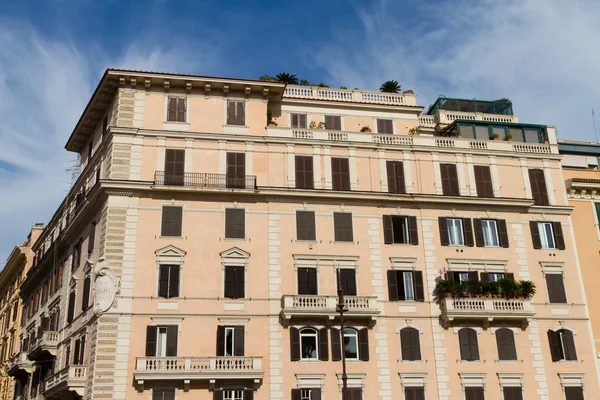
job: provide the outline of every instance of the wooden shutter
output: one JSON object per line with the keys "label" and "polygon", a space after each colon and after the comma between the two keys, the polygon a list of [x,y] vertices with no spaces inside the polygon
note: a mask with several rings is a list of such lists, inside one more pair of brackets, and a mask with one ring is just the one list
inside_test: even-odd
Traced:
{"label": "wooden shutter", "polygon": [[73,356],[73,364],[78,365],[80,360],[80,349],[81,343],[80,339],[76,339],[78,340],[75,340]]}
{"label": "wooden shutter", "polygon": [[297,240],[316,240],[315,212],[311,211],[297,211],[296,214],[297,236]]}
{"label": "wooden shutter", "polygon": [[170,121],[177,121],[177,98],[173,97],[168,98],[168,116],[167,120]]}
{"label": "wooden shutter", "polygon": [[168,288],[169,284],[169,265],[160,265],[159,270],[159,280],[158,295],[159,297],[168,298],[169,292]]}
{"label": "wooden shutter", "polygon": [[522,388],[520,387],[503,387],[503,393],[504,399],[502,400],[523,400],[522,393]]}
{"label": "wooden shutter", "polygon": [[474,172],[476,184],[477,197],[489,198],[494,197],[493,192],[493,188],[491,176],[490,167],[488,166],[474,166]]}
{"label": "wooden shutter", "polygon": [[300,295],[304,295],[309,294],[308,283],[308,269],[310,268],[302,268],[302,267],[297,269],[298,290],[298,294]]}
{"label": "wooden shutter", "polygon": [[227,106],[227,125],[236,125],[236,103],[233,101],[228,101]]}
{"label": "wooden shutter", "polygon": [[341,130],[341,116],[327,115],[325,117],[325,121],[326,129],[331,130]]}
{"label": "wooden shutter", "polygon": [[168,206],[163,206],[162,211],[162,219],[161,236],[168,236],[181,237],[182,231],[182,207]]}
{"label": "wooden shutter", "polygon": [[225,237],[230,238],[245,239],[245,209],[239,209],[227,208],[225,211]]}
{"label": "wooden shutter", "polygon": [[238,153],[228,152],[227,155],[226,183],[226,188],[245,188],[246,184],[245,179],[246,179],[245,164],[245,153]]}
{"label": "wooden shutter", "polygon": [[340,283],[342,290],[343,294],[347,296],[356,296],[356,273],[355,269],[349,268],[340,268],[339,271],[339,275]]}
{"label": "wooden shutter", "polygon": [[334,231],[335,241],[348,242],[352,242],[353,240],[352,217],[352,213],[334,213]]}
{"label": "wooden shutter", "polygon": [[[224,396],[223,390],[214,390],[213,393],[213,400],[223,400]],[[158,399],[154,399],[152,400],[156,400]]]}
{"label": "wooden shutter", "polygon": [[422,387],[405,387],[405,400],[425,400],[425,395],[424,388]]}
{"label": "wooden shutter", "polygon": [[321,389],[319,388],[313,388],[309,390],[311,390],[310,399],[313,400],[321,400]]}
{"label": "wooden shutter", "polygon": [[463,233],[465,246],[472,247],[474,246],[473,234],[473,230],[471,220],[470,218],[462,218]]}
{"label": "wooden shutter", "polygon": [[547,274],[545,275],[549,301],[551,303],[567,303],[565,288],[564,289],[563,274]]}
{"label": "wooden shutter", "polygon": [[407,217],[409,236],[409,243],[413,245],[418,245],[419,242],[418,237],[418,229],[417,220],[416,216],[410,216],[408,217]]}
{"label": "wooden shutter", "polygon": [[562,332],[565,338],[566,350],[566,360],[577,360],[577,356],[573,333],[569,330],[563,329]]}
{"label": "wooden shutter", "polygon": [[169,269],[169,286],[168,297],[170,298],[179,297],[180,275],[180,265],[171,265]]}
{"label": "wooden shutter", "polygon": [[341,341],[340,330],[336,328],[330,328],[331,341],[332,355],[332,361],[340,361],[342,356],[341,355]]}
{"label": "wooden shutter", "polygon": [[292,128],[296,128],[299,127],[299,114],[291,114],[291,126]]}
{"label": "wooden shutter", "polygon": [[348,399],[345,400],[362,400],[362,388],[348,388],[347,391],[348,395]]}
{"label": "wooden shutter", "polygon": [[383,221],[384,239],[384,243],[387,244],[392,244],[393,242],[393,228],[392,217],[389,215],[383,215]]}
{"label": "wooden shutter", "polygon": [[570,387],[568,386],[564,388],[565,394],[565,400],[584,400],[583,387],[579,386],[574,386]]}
{"label": "wooden shutter", "polygon": [[328,352],[329,354],[328,347],[328,337],[327,339],[328,333],[328,329],[326,328],[322,328],[318,330],[319,352],[319,359],[322,361],[328,361]]}
{"label": "wooden shutter", "polygon": [[465,392],[465,400],[484,400],[484,391],[483,387],[466,387],[464,388]]}
{"label": "wooden shutter", "polygon": [[243,101],[238,101],[236,105],[236,125],[239,125],[244,126],[245,124],[245,102]]}
{"label": "wooden shutter", "polygon": [[421,360],[420,347],[419,331],[414,328],[405,328],[400,331],[401,337],[402,360],[407,361],[412,361]]}
{"label": "wooden shutter", "polygon": [[369,361],[369,355],[368,332],[368,328],[363,328],[358,331],[359,353],[359,357],[361,361]]}
{"label": "wooden shutter", "polygon": [[245,268],[241,266],[235,266],[233,268],[235,272],[235,276],[234,280],[235,284],[234,286],[235,298],[245,298]]}
{"label": "wooden shutter", "polygon": [[541,240],[540,236],[538,223],[535,221],[531,221],[529,222],[533,245],[534,249],[541,249]]}
{"label": "wooden shutter", "polygon": [[295,187],[298,189],[314,189],[313,156],[301,156],[297,155],[295,158]]}
{"label": "wooden shutter", "polygon": [[245,331],[244,326],[235,326],[234,329],[234,356],[244,356],[245,350]]}
{"label": "wooden shutter", "polygon": [[512,281],[516,280],[514,278],[514,273],[506,273],[505,276],[505,278],[509,280],[514,280]]}
{"label": "wooden shutter", "polygon": [[217,332],[216,351],[216,355],[219,356],[224,356],[225,354],[225,326],[223,326],[219,325],[218,327],[217,325]]}
{"label": "wooden shutter", "polygon": [[177,356],[178,329],[178,325],[166,325],[167,336],[166,351],[166,356],[173,357]]}
{"label": "wooden shutter", "polygon": [[253,400],[254,396],[254,391],[251,389],[245,389],[243,392],[243,400]]}
{"label": "wooden shutter", "polygon": [[552,224],[553,228],[555,243],[557,249],[560,250],[564,250],[565,248],[565,244],[563,232],[562,227],[560,222],[553,222]]}
{"label": "wooden shutter", "polygon": [[552,330],[548,330],[547,334],[548,338],[552,361],[555,362],[561,360],[562,356],[561,348],[560,346],[558,333],[557,332]]}
{"label": "wooden shutter", "polygon": [[424,300],[424,285],[423,272],[421,271],[414,271],[413,274],[414,283],[415,287],[415,301],[418,301],[423,302]]}
{"label": "wooden shutter", "polygon": [[67,322],[69,323],[73,321],[74,315],[74,314],[76,295],[74,291],[70,293],[69,297],[69,301],[67,318]]}
{"label": "wooden shutter", "polygon": [[338,191],[350,191],[349,161],[347,158],[331,157],[332,173],[332,189]]}
{"label": "wooden shutter", "polygon": [[90,227],[90,230],[88,238],[88,253],[92,253],[93,249],[94,249],[95,241],[96,223],[94,222],[93,221]]}
{"label": "wooden shutter", "polygon": [[298,328],[290,327],[290,351],[291,361],[296,361],[300,360],[300,337]]}
{"label": "wooden shutter", "polygon": [[399,300],[398,287],[397,279],[397,275],[395,270],[388,270],[387,272],[388,284],[389,300],[391,301],[395,301]]}
{"label": "wooden shutter", "polygon": [[449,236],[448,231],[447,218],[443,217],[438,217],[438,222],[440,234],[440,238],[441,246],[449,246]]}
{"label": "wooden shutter", "polygon": [[145,356],[147,357],[151,357],[156,356],[157,336],[157,326],[147,326],[146,339],[146,347]]}
{"label": "wooden shutter", "polygon": [[497,222],[499,241],[500,247],[507,248],[509,247],[509,238],[508,236],[506,220],[500,219],[501,220],[496,220]]}
{"label": "wooden shutter", "polygon": [[478,218],[474,218],[476,219],[473,219],[473,223],[475,236],[475,242],[477,247],[484,247],[485,245],[483,230],[482,225],[482,220]]}
{"label": "wooden shutter", "polygon": [[236,282],[235,281],[236,275],[235,266],[226,266],[225,269],[224,295],[225,298],[235,298],[235,286]]}
{"label": "wooden shutter", "polygon": [[477,340],[477,334],[475,330],[468,328],[464,328],[459,331],[459,339],[461,358],[463,360],[470,361],[479,360],[479,356]]}
{"label": "wooden shutter", "polygon": [[478,272],[476,271],[470,271],[468,272],[469,280],[473,281],[477,281],[478,279]]}
{"label": "wooden shutter", "polygon": [[85,335],[80,338],[79,363],[79,365],[83,365],[84,363],[85,351],[86,341],[86,337]]}
{"label": "wooden shutter", "polygon": [[529,169],[529,177],[533,200],[535,205],[545,206],[549,205],[548,196],[544,173],[543,169]]}
{"label": "wooden shutter", "polygon": [[165,160],[164,183],[166,185],[184,185],[185,160],[185,150],[181,149],[165,149]]}
{"label": "wooden shutter", "polygon": [[393,121],[388,119],[377,119],[377,132],[380,133],[392,134],[393,132]]}
{"label": "wooden shutter", "polygon": [[185,98],[178,98],[177,113],[177,121],[180,122],[186,122],[186,106],[187,99]]}
{"label": "wooden shutter", "polygon": [[401,194],[406,193],[404,173],[403,162],[397,161],[387,161],[386,164],[387,175],[388,185],[388,193],[397,193]]}
{"label": "wooden shutter", "polygon": [[301,400],[301,389],[292,389],[291,392],[291,400]]}
{"label": "wooden shutter", "polygon": [[89,305],[90,289],[91,279],[89,276],[84,279],[84,283],[82,295],[82,311],[88,310],[87,309]]}
{"label": "wooden shutter", "polygon": [[459,196],[458,178],[456,166],[455,164],[440,164],[440,168],[442,184],[442,189],[443,195],[448,196]]}
{"label": "wooden shutter", "polygon": [[514,333],[509,329],[503,328],[496,331],[495,335],[497,344],[499,360],[517,360],[516,348],[514,338]]}

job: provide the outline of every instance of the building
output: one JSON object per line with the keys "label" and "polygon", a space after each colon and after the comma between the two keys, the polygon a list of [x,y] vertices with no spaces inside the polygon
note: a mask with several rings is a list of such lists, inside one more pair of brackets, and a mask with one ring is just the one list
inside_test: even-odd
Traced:
{"label": "building", "polygon": [[15,389],[19,390],[19,384],[15,385],[14,372],[18,365],[27,370],[31,370],[32,364],[20,351],[19,342],[22,305],[19,293],[19,288],[33,262],[33,254],[32,247],[43,230],[43,224],[36,224],[31,229],[26,241],[21,245],[15,246],[0,273],[0,330],[1,334],[0,351],[0,400],[12,400]]}
{"label": "building", "polygon": [[[519,123],[509,100],[483,101],[441,98],[424,115],[413,92],[387,93],[288,85],[274,82],[107,69],[65,147],[82,158],[79,178],[34,247],[36,262],[21,287],[25,315],[20,347],[35,364],[26,385],[17,395],[28,398],[273,400],[278,399],[311,400],[340,398],[342,386],[340,358],[346,357],[349,399],[500,399],[600,399],[596,361],[554,127]],[[347,309],[342,343],[336,308],[337,275]],[[528,280],[538,285],[535,296],[523,295]]]}

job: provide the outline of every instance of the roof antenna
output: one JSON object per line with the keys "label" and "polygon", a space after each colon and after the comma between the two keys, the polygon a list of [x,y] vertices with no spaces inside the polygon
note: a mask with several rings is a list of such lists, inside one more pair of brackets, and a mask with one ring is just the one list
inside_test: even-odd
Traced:
{"label": "roof antenna", "polygon": [[594,109],[592,109],[591,114],[592,115],[592,119],[593,127],[596,139],[596,143],[600,142],[598,135],[598,131],[596,126],[595,117],[595,113]]}

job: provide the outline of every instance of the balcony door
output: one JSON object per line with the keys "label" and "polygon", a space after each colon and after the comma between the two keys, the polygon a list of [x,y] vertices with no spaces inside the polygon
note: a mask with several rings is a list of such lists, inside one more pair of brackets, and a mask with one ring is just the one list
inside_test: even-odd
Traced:
{"label": "balcony door", "polygon": [[185,154],[185,150],[177,149],[165,149],[165,185],[171,185],[184,186],[184,176]]}
{"label": "balcony door", "polygon": [[245,188],[245,153],[227,153],[227,165],[226,188]]}

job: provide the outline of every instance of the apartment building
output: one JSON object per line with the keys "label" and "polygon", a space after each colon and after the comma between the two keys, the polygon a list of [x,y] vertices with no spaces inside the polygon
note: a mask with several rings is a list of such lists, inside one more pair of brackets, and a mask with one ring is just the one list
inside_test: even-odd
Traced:
{"label": "apartment building", "polygon": [[21,383],[13,378],[13,372],[21,368],[30,371],[33,365],[27,358],[25,354],[20,352],[20,345],[19,341],[22,304],[19,294],[20,286],[33,262],[33,254],[32,247],[43,230],[43,224],[37,224],[32,227],[27,239],[23,244],[14,247],[0,273],[0,333],[1,337],[0,348],[0,400],[12,400],[15,389],[19,390]]}
{"label": "apartment building", "polygon": [[[269,400],[274,399],[312,400],[342,398],[342,356],[347,364],[348,399],[529,399],[594,399],[600,396],[594,347],[554,127],[519,123],[509,100],[485,101],[441,98],[424,114],[413,92],[387,93],[288,85],[274,82],[107,69],[65,147],[81,157],[80,176],[34,246],[36,261],[20,288],[24,303],[20,348],[34,364],[17,396],[24,398]],[[521,280],[534,282],[538,291],[532,297],[468,290],[460,282],[489,287]],[[338,285],[345,295],[345,328],[342,333],[336,307]],[[461,289],[441,295],[443,283]]]}

